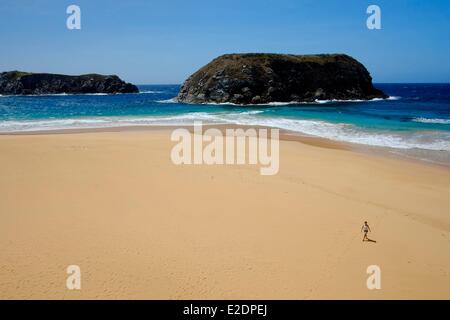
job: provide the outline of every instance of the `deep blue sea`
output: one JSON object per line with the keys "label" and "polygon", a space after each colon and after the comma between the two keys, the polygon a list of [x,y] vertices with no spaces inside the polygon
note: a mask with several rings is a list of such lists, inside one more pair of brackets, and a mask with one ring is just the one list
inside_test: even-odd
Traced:
{"label": "deep blue sea", "polygon": [[141,85],[139,94],[104,95],[100,94],[82,95],[4,96],[0,96],[0,133],[73,128],[92,128],[122,126],[192,124],[196,119],[206,124],[217,123],[272,126],[305,134],[361,144],[402,149],[414,149],[450,151],[450,84],[374,84],[391,97],[385,100],[359,101],[318,101],[312,104],[295,104],[277,103],[245,107],[227,104],[199,105],[175,103],[174,99],[179,89],[179,85]]}

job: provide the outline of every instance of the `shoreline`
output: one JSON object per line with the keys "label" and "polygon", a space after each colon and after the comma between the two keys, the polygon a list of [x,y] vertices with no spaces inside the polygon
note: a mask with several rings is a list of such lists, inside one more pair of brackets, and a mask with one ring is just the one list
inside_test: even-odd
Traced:
{"label": "shoreline", "polygon": [[[375,146],[335,140],[274,127],[270,127],[258,125],[216,124],[203,124],[203,130],[210,128],[216,128],[223,130],[227,128],[231,129],[240,128],[246,129],[253,128],[279,129],[280,135],[280,140],[291,141],[295,141],[313,146],[346,150],[371,155],[399,159],[406,161],[416,162],[428,165],[441,167],[450,169],[450,152],[443,161],[437,160],[438,156],[430,157],[430,154],[438,154],[447,151],[441,151],[418,149],[426,153],[429,158],[422,158],[416,154],[408,155],[410,149],[404,149],[387,147]],[[122,132],[157,131],[170,131],[179,128],[184,128],[192,131],[193,125],[152,125],[120,126],[89,128],[72,128],[27,131],[15,132],[0,132],[0,136],[21,136],[73,134],[94,133]]]}

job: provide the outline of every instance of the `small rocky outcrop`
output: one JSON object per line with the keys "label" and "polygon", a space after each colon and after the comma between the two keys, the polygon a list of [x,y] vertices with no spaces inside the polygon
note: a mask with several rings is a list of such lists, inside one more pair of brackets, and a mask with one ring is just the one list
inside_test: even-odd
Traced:
{"label": "small rocky outcrop", "polygon": [[190,76],[183,84],[177,97],[178,102],[195,103],[218,103],[257,104],[275,102],[312,102],[316,100],[329,100],[333,99],[342,100],[388,98],[383,92],[373,87],[371,76],[365,67],[355,59],[344,54],[297,55],[279,54],[226,54],[215,59]]}
{"label": "small rocky outcrop", "polygon": [[22,95],[57,94],[62,93],[75,94],[98,93],[134,93],[139,92],[138,88],[133,84],[124,82],[117,75],[109,75],[89,74],[76,76],[44,73],[32,73],[16,71],[0,72],[0,94],[5,95]]}

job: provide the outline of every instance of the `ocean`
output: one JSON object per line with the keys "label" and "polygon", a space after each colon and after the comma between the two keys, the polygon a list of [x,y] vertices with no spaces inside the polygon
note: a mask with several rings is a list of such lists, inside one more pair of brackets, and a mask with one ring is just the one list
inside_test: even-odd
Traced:
{"label": "ocean", "polygon": [[176,103],[174,99],[179,89],[180,85],[139,85],[140,94],[119,94],[115,95],[99,94],[73,95],[6,96],[0,96],[0,133],[27,132],[32,131],[129,126],[162,125],[186,125],[198,120],[206,124],[225,124],[260,125],[281,128],[303,135],[315,136],[362,145],[387,148],[417,157],[423,157],[447,163],[450,158],[450,84],[385,84],[379,83],[374,85],[389,95],[390,99],[365,101],[318,101],[314,103],[273,103],[264,105],[242,106],[227,104],[212,104],[204,105]]}

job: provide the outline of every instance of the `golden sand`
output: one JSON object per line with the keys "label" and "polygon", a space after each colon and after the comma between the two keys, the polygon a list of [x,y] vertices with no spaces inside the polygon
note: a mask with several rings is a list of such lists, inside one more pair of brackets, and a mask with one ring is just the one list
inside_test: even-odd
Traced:
{"label": "golden sand", "polygon": [[[102,298],[141,299],[372,299],[425,298],[450,299],[450,169],[363,153],[328,142],[283,140],[280,144],[280,172],[273,176],[261,176],[258,166],[247,165],[177,166],[170,161],[170,151],[173,145],[166,130],[133,130],[135,131],[0,136],[0,299],[89,299]],[[81,290],[67,290],[66,285],[66,267],[77,264],[81,269]],[[368,290],[366,268],[377,264],[381,269],[381,290]],[[377,242],[362,242],[361,226],[366,219],[373,230],[368,236]]]}

